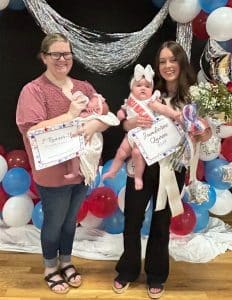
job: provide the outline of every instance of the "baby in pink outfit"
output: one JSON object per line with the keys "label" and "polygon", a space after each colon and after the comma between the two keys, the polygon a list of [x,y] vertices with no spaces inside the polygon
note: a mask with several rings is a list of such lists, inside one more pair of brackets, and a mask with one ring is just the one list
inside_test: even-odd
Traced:
{"label": "baby in pink outfit", "polygon": [[[160,93],[157,89],[153,95],[153,82],[154,72],[151,66],[147,65],[145,69],[139,64],[135,66],[134,75],[130,83],[130,88],[131,92],[128,99],[127,98],[119,111],[118,110],[117,117],[121,120],[137,117],[135,116],[140,115],[150,120],[154,120],[154,112],[163,115],[179,122],[181,119],[181,113],[168,106],[161,103],[160,97]],[[118,150],[110,168],[103,176],[103,180],[109,178],[113,178],[122,166],[124,162],[128,157],[132,156],[134,167],[135,189],[140,191],[143,187],[143,173],[146,165],[145,161],[136,145],[131,143],[126,134]]]}
{"label": "baby in pink outfit", "polygon": [[[86,107],[81,113],[78,118],[85,118],[94,115],[105,115],[107,114],[109,110],[104,98],[99,94],[95,93],[90,99],[80,91],[77,91],[77,92],[73,94],[73,100],[85,99],[86,103]],[[67,162],[67,166],[68,172],[64,177],[67,179],[72,179],[77,176],[80,175],[80,162],[79,157],[75,157]]]}

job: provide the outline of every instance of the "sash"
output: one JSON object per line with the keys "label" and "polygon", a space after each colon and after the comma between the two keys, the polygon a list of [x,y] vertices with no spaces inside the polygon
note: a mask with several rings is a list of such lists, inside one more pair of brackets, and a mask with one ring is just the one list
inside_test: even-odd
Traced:
{"label": "sash", "polygon": [[145,117],[151,118],[153,120],[155,119],[153,111],[146,105],[151,101],[151,98],[144,100],[138,100],[131,95],[130,95],[128,99],[125,102],[126,110],[128,118],[130,118],[134,117],[138,115]]}

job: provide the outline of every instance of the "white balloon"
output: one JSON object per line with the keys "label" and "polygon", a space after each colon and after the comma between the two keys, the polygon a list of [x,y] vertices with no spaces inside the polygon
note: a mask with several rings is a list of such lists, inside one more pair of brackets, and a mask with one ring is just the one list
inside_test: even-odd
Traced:
{"label": "white balloon", "polygon": [[208,17],[206,23],[206,30],[211,39],[213,39],[217,41],[226,41],[232,39],[232,8],[230,7],[221,7],[219,8],[214,10]]}
{"label": "white balloon", "polygon": [[223,190],[215,189],[216,193],[216,201],[213,207],[210,209],[209,210],[212,214],[221,216],[229,214],[232,210],[232,193],[228,190]]}
{"label": "white balloon", "polygon": [[200,144],[200,148],[199,159],[203,161],[209,161],[214,159],[218,157],[221,151],[221,139],[216,136],[212,136],[209,140]]}
{"label": "white balloon", "polygon": [[0,10],[1,10],[5,9],[8,5],[10,0],[1,0],[0,3]]}
{"label": "white balloon", "polygon": [[83,227],[91,229],[92,227],[92,229],[97,228],[101,225],[103,219],[101,218],[99,218],[95,216],[90,212],[88,212],[86,216],[80,223]]}
{"label": "white balloon", "polygon": [[3,221],[9,226],[14,227],[18,227],[26,225],[31,219],[34,206],[32,199],[27,195],[25,194],[21,194],[23,195],[19,195],[11,197],[7,200],[3,207],[2,213]]}
{"label": "white balloon", "polygon": [[120,191],[118,195],[118,205],[121,211],[124,212],[125,202],[125,193],[126,187],[123,187]]}
{"label": "white balloon", "polygon": [[1,154],[0,157],[0,182],[1,182],[5,175],[8,169],[8,167],[7,163],[5,159]]}
{"label": "white balloon", "polygon": [[198,0],[171,0],[170,4],[169,5],[169,13],[172,18],[176,21],[180,23],[186,23],[192,21],[198,14],[201,10],[201,8]]}
{"label": "white balloon", "polygon": [[223,124],[219,126],[217,134],[220,138],[227,138],[232,136],[232,126],[230,125]]}

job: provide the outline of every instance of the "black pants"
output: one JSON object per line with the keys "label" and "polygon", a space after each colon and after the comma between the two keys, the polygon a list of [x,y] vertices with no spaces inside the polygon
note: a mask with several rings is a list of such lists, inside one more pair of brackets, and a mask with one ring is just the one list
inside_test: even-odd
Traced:
{"label": "black pants", "polygon": [[[124,241],[124,251],[116,266],[116,270],[119,274],[118,279],[132,282],[136,280],[140,273],[141,269],[141,241],[140,232],[144,218],[145,210],[152,194],[154,200],[153,207],[155,208],[156,201],[159,183],[159,164],[157,163],[149,167],[146,167],[143,178],[144,184],[142,191],[136,191],[134,188],[134,179],[129,177],[127,180],[125,200],[125,208],[124,212],[125,218]],[[167,206],[164,210],[153,212],[150,231],[147,244],[145,256],[145,263],[144,267],[147,275],[147,283],[164,283],[167,279],[169,272],[169,252],[168,248],[169,240],[169,229],[171,217],[169,206]],[[184,184],[185,172],[184,168],[180,173],[176,171],[176,176],[180,192]]]}

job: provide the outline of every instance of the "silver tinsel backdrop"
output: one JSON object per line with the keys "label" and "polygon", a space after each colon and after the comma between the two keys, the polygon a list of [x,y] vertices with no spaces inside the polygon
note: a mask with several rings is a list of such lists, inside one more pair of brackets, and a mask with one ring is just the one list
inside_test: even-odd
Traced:
{"label": "silver tinsel backdrop", "polygon": [[[166,18],[168,14],[168,9],[170,0],[167,0],[163,6],[149,24],[139,31],[128,33],[108,33],[90,30],[87,28],[79,26],[62,17],[44,0],[23,0],[27,8],[33,16],[45,34],[46,33],[60,32],[67,36],[72,44],[75,57],[81,64],[91,71],[104,75],[112,73],[118,69],[125,68],[131,64],[136,60],[151,37],[155,34]],[[185,24],[177,24],[177,34],[176,38],[186,51],[190,60],[192,37],[191,23],[187,23]]]}

